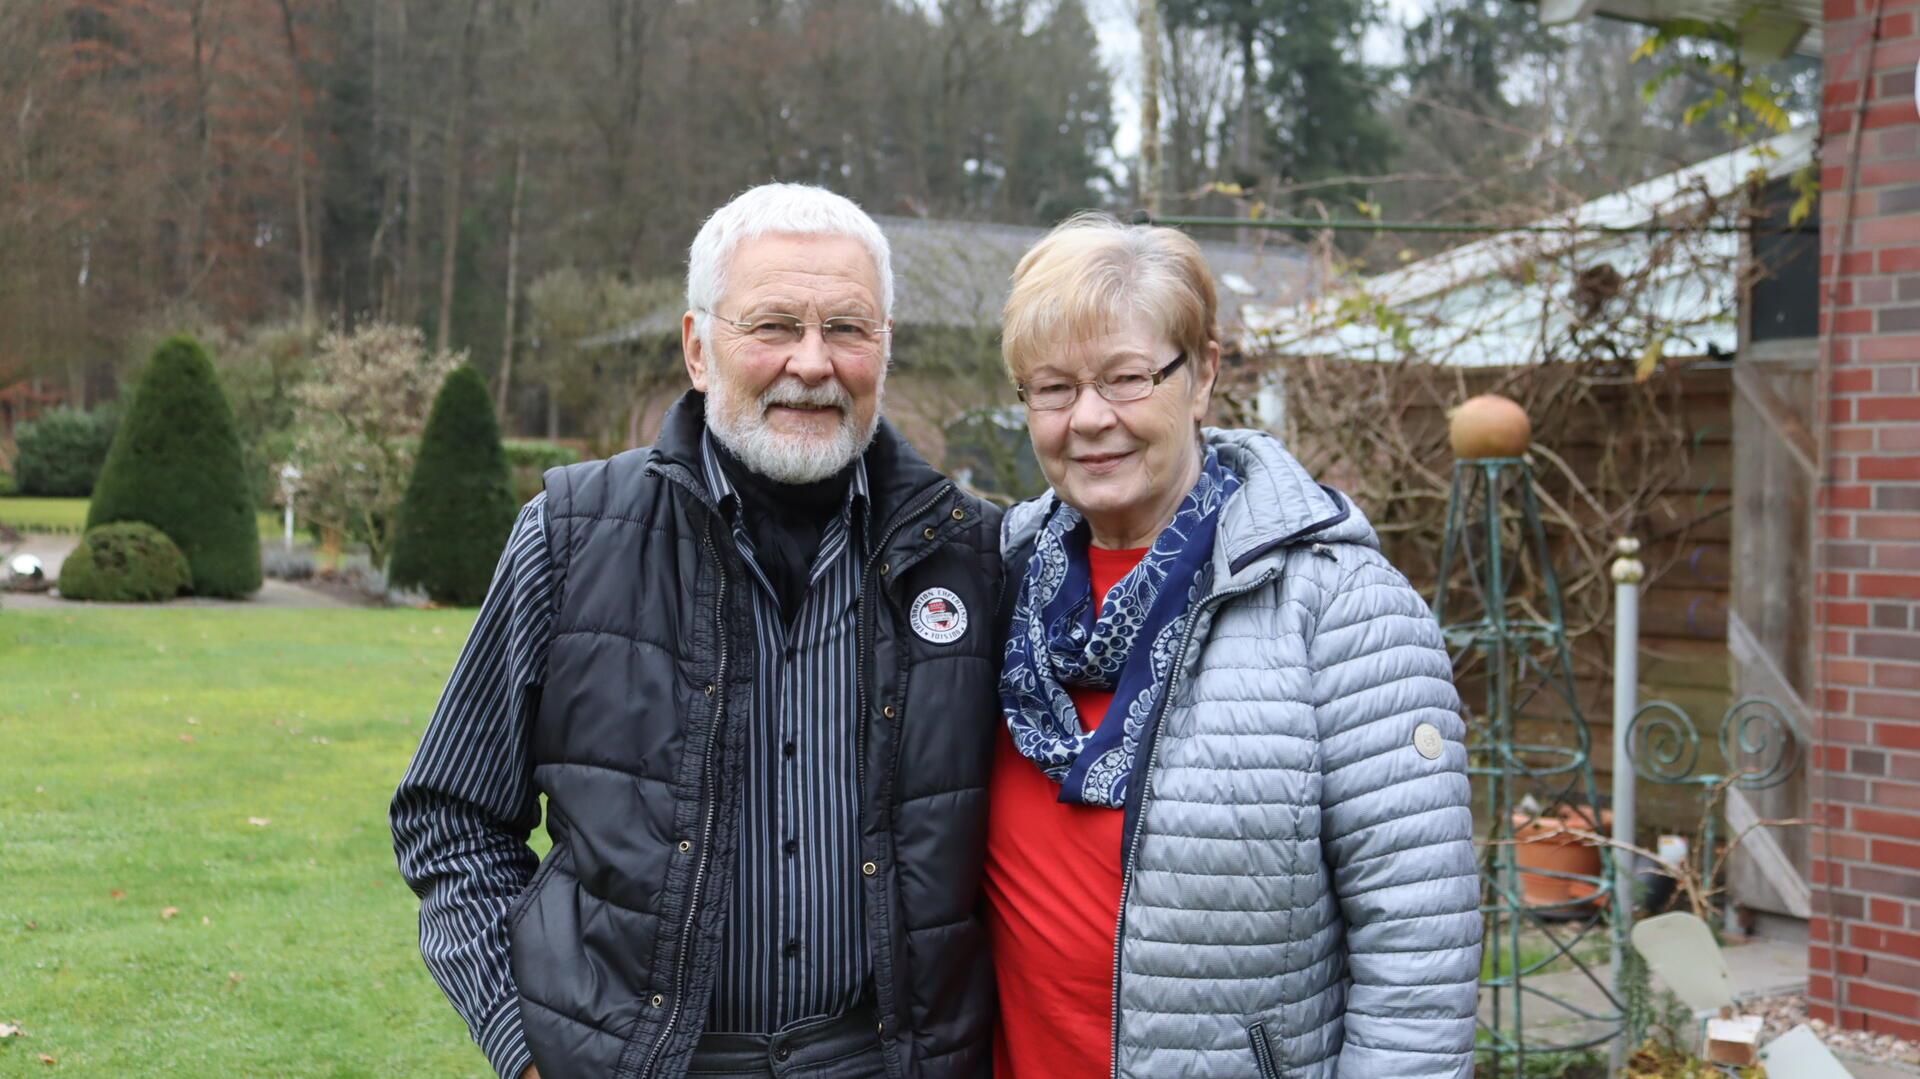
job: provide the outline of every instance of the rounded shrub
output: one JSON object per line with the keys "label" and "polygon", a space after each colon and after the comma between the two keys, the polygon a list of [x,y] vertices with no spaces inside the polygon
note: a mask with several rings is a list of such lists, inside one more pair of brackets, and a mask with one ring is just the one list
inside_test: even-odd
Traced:
{"label": "rounded shrub", "polygon": [[115,434],[117,416],[111,408],[89,413],[61,407],[21,426],[16,437],[18,452],[14,471],[22,494],[45,497],[85,497],[92,491]]}
{"label": "rounded shrub", "polygon": [[485,382],[471,366],[461,366],[448,376],[433,404],[399,516],[389,580],[394,587],[419,588],[437,603],[468,606],[481,603],[516,514],[506,455]]}
{"label": "rounded shrub", "polygon": [[156,602],[170,599],[187,590],[191,581],[189,565],[179,548],[161,531],[143,522],[126,521],[104,525],[88,530],[77,547],[63,562],[58,584],[61,595],[68,599],[116,602]]}
{"label": "rounded shrub", "polygon": [[117,521],[141,521],[154,525],[174,541],[189,564],[194,594],[237,598],[255,592],[261,585],[261,559],[257,520],[233,414],[204,349],[191,337],[182,335],[161,343],[142,374],[132,403],[121,423],[94,491],[87,522],[89,528]]}

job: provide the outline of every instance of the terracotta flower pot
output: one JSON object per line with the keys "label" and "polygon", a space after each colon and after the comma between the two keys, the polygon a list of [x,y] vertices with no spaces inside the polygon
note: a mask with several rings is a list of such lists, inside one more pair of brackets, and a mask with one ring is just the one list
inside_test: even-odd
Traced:
{"label": "terracotta flower pot", "polygon": [[1575,915],[1587,905],[1582,903],[1601,891],[1602,860],[1599,840],[1585,838],[1575,832],[1607,834],[1611,826],[1611,811],[1604,811],[1596,815],[1591,806],[1573,806],[1532,817],[1520,812],[1512,815],[1516,861],[1521,870],[1522,895],[1528,906],[1558,908]]}

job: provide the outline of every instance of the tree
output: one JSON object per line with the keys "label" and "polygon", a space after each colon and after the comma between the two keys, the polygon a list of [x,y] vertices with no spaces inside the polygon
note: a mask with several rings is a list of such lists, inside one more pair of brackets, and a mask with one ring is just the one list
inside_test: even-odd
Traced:
{"label": "tree", "polygon": [[389,579],[397,587],[420,587],[434,602],[464,606],[478,605],[485,596],[497,558],[513,524],[515,509],[507,461],[484,379],[470,366],[462,365],[450,374],[432,406],[399,518]]}
{"label": "tree", "polygon": [[348,333],[329,333],[321,342],[311,378],[297,389],[295,463],[302,473],[300,499],[309,517],[337,537],[365,543],[374,568],[384,570],[391,554],[396,516],[412,471],[415,444],[433,392],[465,355],[426,350],[424,334],[418,328],[372,323]]}
{"label": "tree", "polygon": [[[1225,179],[1243,188],[1261,187],[1268,201],[1297,212],[1304,200],[1294,195],[1301,183],[1379,173],[1392,158],[1393,134],[1380,120],[1376,100],[1383,74],[1361,58],[1361,38],[1376,19],[1375,0],[1165,0],[1163,10],[1175,47],[1194,42],[1180,31],[1206,30],[1233,42],[1240,89],[1231,111],[1231,133],[1223,136],[1233,151],[1222,155]],[[1358,183],[1319,190],[1319,198],[1356,193],[1364,188]]]}
{"label": "tree", "polygon": [[233,413],[203,348],[194,338],[182,335],[160,344],[140,380],[131,406],[123,418],[94,491],[86,528],[118,521],[141,521],[155,526],[175,542],[191,568],[193,593],[206,596],[241,597],[256,591],[262,582],[258,526]]}

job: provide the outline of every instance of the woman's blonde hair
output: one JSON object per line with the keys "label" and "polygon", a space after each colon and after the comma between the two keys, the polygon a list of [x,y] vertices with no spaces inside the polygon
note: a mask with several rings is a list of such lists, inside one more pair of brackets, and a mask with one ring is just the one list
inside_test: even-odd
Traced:
{"label": "woman's blonde hair", "polygon": [[1123,224],[1105,213],[1079,213],[1056,227],[1023,256],[1013,274],[1011,291],[1003,311],[1002,357],[1015,380],[1053,349],[1121,329],[1138,312],[1188,355],[1190,364],[1204,364],[1208,345],[1217,339],[1217,299],[1212,275],[1195,241],[1172,228]]}

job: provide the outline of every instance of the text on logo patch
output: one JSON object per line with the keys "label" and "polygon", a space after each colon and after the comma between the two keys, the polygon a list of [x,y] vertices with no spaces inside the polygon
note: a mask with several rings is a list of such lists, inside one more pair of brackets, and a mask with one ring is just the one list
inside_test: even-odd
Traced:
{"label": "text on logo patch", "polygon": [[912,604],[908,619],[914,632],[927,641],[938,644],[951,643],[963,637],[968,625],[967,610],[956,594],[944,588],[930,588],[919,595]]}

